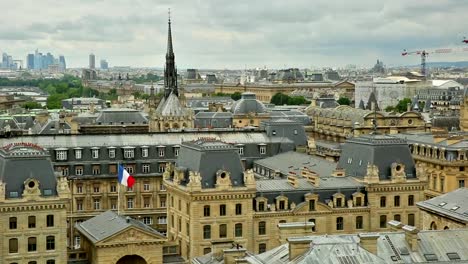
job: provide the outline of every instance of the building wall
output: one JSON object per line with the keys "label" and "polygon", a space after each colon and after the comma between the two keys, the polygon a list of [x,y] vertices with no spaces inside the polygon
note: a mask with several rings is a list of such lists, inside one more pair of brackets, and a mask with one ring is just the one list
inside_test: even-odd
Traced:
{"label": "building wall", "polygon": [[[67,259],[67,206],[68,200],[54,197],[52,198],[43,198],[33,201],[22,198],[20,199],[10,199],[0,203],[0,263],[26,263],[29,261],[36,261],[39,263],[46,263],[47,260],[55,260],[55,263],[66,263]],[[9,240],[13,238],[18,238],[18,253],[9,253]],[[36,249],[28,253],[28,238],[35,237],[37,242]],[[47,250],[46,245],[46,240],[47,236],[54,236],[54,242],[55,249],[51,250]],[[17,229],[10,229],[10,217],[17,217]],[[35,227],[30,228],[28,224],[28,216],[36,216]],[[47,215],[53,215],[53,226],[47,226]]]}
{"label": "building wall", "polygon": [[462,229],[466,228],[466,224],[461,222],[455,221],[449,218],[443,216],[439,214],[436,214],[425,210],[421,210],[422,225],[422,229],[425,230],[436,230],[457,229]]}

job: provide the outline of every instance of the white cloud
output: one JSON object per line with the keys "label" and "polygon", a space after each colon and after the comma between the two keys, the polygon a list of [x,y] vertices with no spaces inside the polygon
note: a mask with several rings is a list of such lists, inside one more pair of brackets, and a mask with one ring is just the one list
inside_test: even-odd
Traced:
{"label": "white cloud", "polygon": [[[465,17],[468,10],[468,2],[452,0],[422,0],[418,1],[396,0],[377,1],[373,0],[336,1],[328,0],[253,1],[249,0],[187,0],[181,1],[159,0],[124,0],[76,1],[70,0],[58,1],[0,0],[3,11],[0,27],[0,48],[17,58],[25,58],[26,54],[38,48],[42,51],[66,55],[69,65],[77,67],[87,65],[87,55],[92,51],[99,58],[105,58],[113,65],[152,66],[163,66],[167,33],[167,8],[172,8],[174,45],[176,54],[176,61],[180,68],[188,67],[201,68],[225,67],[236,68],[263,66],[273,67],[294,66],[300,67],[317,66],[338,66],[347,64],[372,65],[378,57],[388,64],[414,64],[418,62],[418,57],[401,58],[400,53],[403,48],[414,49],[461,45],[462,36],[467,35]],[[468,60],[468,53],[450,56],[433,56],[438,60]]]}

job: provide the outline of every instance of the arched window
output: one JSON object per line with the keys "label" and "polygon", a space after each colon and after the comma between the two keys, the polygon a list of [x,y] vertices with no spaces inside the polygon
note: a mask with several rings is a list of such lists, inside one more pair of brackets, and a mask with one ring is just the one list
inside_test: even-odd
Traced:
{"label": "arched window", "polygon": [[263,222],[259,222],[258,227],[258,231],[259,235],[265,235],[266,233],[266,222],[262,221]]}
{"label": "arched window", "polygon": [[237,223],[236,225],[235,223],[235,237],[242,237],[242,232],[243,232],[242,228],[242,224],[241,223]]}
{"label": "arched window", "polygon": [[344,221],[343,217],[338,217],[336,220],[336,230],[343,230],[344,228]]}
{"label": "arched window", "polygon": [[430,226],[430,230],[437,230],[437,226],[435,222],[433,222],[435,221],[431,222]]}
{"label": "arched window", "polygon": [[363,227],[363,217],[361,216],[357,216],[356,219],[356,229],[362,229]]}
{"label": "arched window", "polygon": [[204,226],[203,227],[203,238],[206,239],[211,239],[211,227],[210,225],[206,225]]}

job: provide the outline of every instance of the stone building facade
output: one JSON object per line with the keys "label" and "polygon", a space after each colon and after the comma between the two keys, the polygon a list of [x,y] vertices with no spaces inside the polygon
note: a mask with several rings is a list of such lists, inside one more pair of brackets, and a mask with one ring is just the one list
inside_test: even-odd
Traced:
{"label": "stone building facade", "polygon": [[[316,107],[310,107],[306,109],[306,113],[312,118],[312,126],[306,126],[306,130],[310,136],[316,139],[321,140],[337,142],[343,142],[347,138],[354,136],[369,134],[375,130],[379,133],[384,134],[395,134],[410,131],[417,131],[424,132],[430,130],[430,124],[427,124],[421,114],[417,112],[406,112],[399,114],[377,111],[357,109],[344,105],[342,105],[332,109]],[[376,121],[376,128],[374,125],[374,118]]]}
{"label": "stone building facade", "polygon": [[[176,165],[165,172],[164,181],[168,195],[168,240],[178,245],[181,256],[187,259],[211,253],[217,256],[234,244],[253,252],[260,253],[279,246],[290,236],[295,235],[352,233],[370,231],[383,231],[388,230],[387,222],[393,219],[412,225],[420,226],[420,218],[416,203],[424,198],[424,191],[427,181],[423,166],[416,167],[405,141],[383,136],[374,135],[348,141],[337,167],[329,174],[318,174],[319,168],[305,167],[298,173],[292,173],[286,177],[266,179],[256,179],[255,171],[245,170],[240,166],[236,151],[223,142],[201,140],[183,143]],[[214,160],[230,160],[219,164]],[[231,158],[216,159],[227,155]]]}
{"label": "stone building facade", "polygon": [[58,264],[67,262],[67,213],[69,209],[69,201],[70,191],[65,177],[57,177],[53,170],[48,153],[42,148],[33,144],[18,143],[7,145],[0,149],[0,167],[2,168],[0,176],[0,263],[10,264],[17,263],[24,263],[33,264],[37,263]]}

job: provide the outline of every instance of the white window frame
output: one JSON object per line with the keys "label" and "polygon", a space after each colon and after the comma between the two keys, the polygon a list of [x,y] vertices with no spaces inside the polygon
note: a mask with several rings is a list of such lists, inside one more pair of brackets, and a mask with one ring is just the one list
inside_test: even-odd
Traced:
{"label": "white window frame", "polygon": [[260,147],[259,145],[259,151],[261,155],[262,155],[266,154],[266,146],[265,145],[261,145]]}
{"label": "white window frame", "polygon": [[148,157],[149,153],[149,149],[147,148],[143,148],[142,147],[141,152],[142,157]]}
{"label": "white window frame", "polygon": [[175,147],[174,150],[174,155],[175,157],[179,156],[179,150],[180,148],[179,147]]}
{"label": "white window frame", "polygon": [[158,219],[158,224],[167,224],[167,216],[159,216]]}
{"label": "white window frame", "polygon": [[67,151],[65,150],[57,150],[56,153],[56,160],[59,161],[66,161],[67,159]]}
{"label": "white window frame", "polygon": [[80,149],[76,149],[75,152],[75,159],[82,159],[82,150]]}
{"label": "white window frame", "polygon": [[239,155],[243,155],[244,153],[244,147],[242,146],[241,145],[238,149],[238,151]]}
{"label": "white window frame", "polygon": [[142,167],[142,172],[145,173],[150,173],[150,164],[143,164]]}
{"label": "white window frame", "polygon": [[158,148],[158,153],[159,157],[164,157],[165,155],[165,148],[161,147]]}
{"label": "white window frame", "polygon": [[144,187],[143,185],[144,189],[143,187],[144,191],[150,191],[150,184],[148,183],[144,183]]}
{"label": "white window frame", "polygon": [[100,210],[101,208],[101,206],[100,199],[94,199],[93,204],[94,211],[95,210]]}
{"label": "white window frame", "polygon": [[93,149],[91,150],[92,154],[92,158],[94,159],[98,159],[99,157],[99,149]]}
{"label": "white window frame", "polygon": [[124,158],[129,159],[134,158],[135,154],[134,156],[134,149],[124,149]]}
{"label": "white window frame", "polygon": [[83,167],[81,166],[79,167],[75,167],[75,175],[79,175],[79,176],[83,175]]}
{"label": "white window frame", "polygon": [[79,235],[75,235],[74,238],[74,249],[80,249],[81,245],[81,236]]}
{"label": "white window frame", "polygon": [[159,163],[158,166],[158,171],[159,173],[163,173],[165,170],[165,168],[166,164],[164,163]]}
{"label": "white window frame", "polygon": [[147,225],[152,225],[153,223],[153,218],[149,216],[145,216],[144,218],[143,216],[143,220],[142,222]]}
{"label": "white window frame", "polygon": [[127,198],[127,209],[133,209],[134,207],[134,199],[132,197],[128,197],[130,198]]}
{"label": "white window frame", "polygon": [[115,150],[116,149],[111,148],[113,149],[109,149],[108,152],[109,158],[115,158],[116,155],[114,154],[116,153]]}

